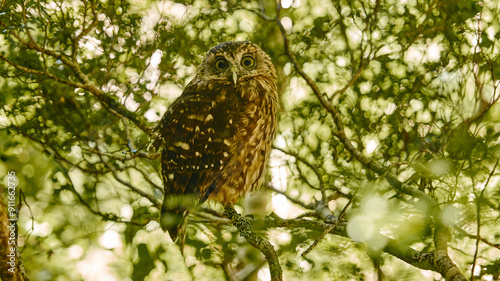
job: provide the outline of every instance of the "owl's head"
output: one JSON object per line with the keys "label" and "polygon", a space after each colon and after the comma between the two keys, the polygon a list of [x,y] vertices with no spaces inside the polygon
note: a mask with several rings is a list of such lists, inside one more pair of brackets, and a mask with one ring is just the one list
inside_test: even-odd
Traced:
{"label": "owl's head", "polygon": [[218,45],[211,49],[207,54],[203,62],[199,68],[195,80],[199,80],[194,83],[202,83],[232,85],[236,88],[243,88],[247,86],[256,86],[247,84],[250,83],[254,84],[257,82],[266,83],[275,88],[277,78],[275,69],[268,55],[257,45],[248,41],[239,42],[233,41],[229,41]]}

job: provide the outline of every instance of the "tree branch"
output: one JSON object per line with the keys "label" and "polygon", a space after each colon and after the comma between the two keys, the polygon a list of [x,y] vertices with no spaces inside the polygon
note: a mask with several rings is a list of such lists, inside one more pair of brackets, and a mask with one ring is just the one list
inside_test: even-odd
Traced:
{"label": "tree branch", "polygon": [[[355,147],[347,136],[345,132],[341,114],[329,100],[326,94],[322,93],[315,82],[307,75],[299,64],[295,56],[290,50],[289,41],[284,28],[280,20],[280,9],[277,7],[277,16],[275,21],[281,32],[284,42],[285,53],[294,66],[295,70],[303,78],[319,100],[321,104],[330,114],[334,120],[337,130],[336,135],[350,153],[360,162],[369,169],[380,175],[384,175],[389,184],[401,192],[420,199],[424,201],[429,206],[431,210],[436,210],[438,214],[440,213],[440,209],[435,200],[430,197],[426,193],[401,182],[395,176],[390,174],[381,166],[369,158],[365,156]],[[434,253],[434,270],[442,274],[442,276],[448,280],[465,280],[465,278],[460,272],[456,266],[451,260],[447,254],[447,240],[443,240],[443,232],[447,232],[446,228],[439,223],[439,215],[434,216],[440,227],[435,230],[436,249]]]}
{"label": "tree branch", "polygon": [[34,50],[59,60],[73,72],[80,82],[71,81],[62,79],[50,73],[28,68],[18,65],[7,59],[4,55],[0,54],[0,58],[17,69],[26,72],[47,77],[57,82],[76,88],[80,88],[86,90],[91,93],[111,112],[119,117],[124,117],[130,120],[138,127],[147,134],[151,135],[152,131],[142,119],[135,113],[130,111],[123,105],[114,99],[102,90],[94,85],[86,74],[84,74],[77,63],[72,61],[66,57],[54,51],[46,49],[38,45],[30,36],[28,40],[23,40],[20,36],[13,34],[16,39],[27,48]]}
{"label": "tree branch", "polygon": [[256,248],[264,254],[266,259],[268,262],[272,281],[282,281],[282,271],[277,254],[273,246],[269,241],[258,236],[254,233],[253,228],[249,221],[244,218],[236,211],[232,205],[228,204],[229,205],[224,206],[225,210],[224,212],[227,217],[231,220],[233,224],[238,230],[241,236],[243,236],[252,246]]}
{"label": "tree branch", "polygon": [[437,206],[437,204],[433,199],[423,192],[419,190],[402,183],[394,176],[386,173],[387,171],[382,167],[369,158],[365,156],[357,149],[354,146],[346,135],[340,112],[332,104],[324,93],[322,93],[314,81],[307,75],[299,64],[294,54],[290,50],[289,41],[284,28],[279,19],[279,12],[275,22],[279,26],[284,42],[285,53],[290,60],[301,77],[303,78],[319,100],[322,105],[330,114],[333,118],[337,128],[337,132],[333,132],[340,140],[348,151],[360,162],[368,168],[380,175],[384,175],[390,184],[397,189],[402,192],[409,195],[414,196],[423,200],[432,208]]}
{"label": "tree branch", "polygon": [[[398,243],[397,240],[384,236],[378,233],[375,239],[383,241],[388,241],[386,245],[382,250],[387,253],[402,260],[411,265],[421,269],[435,271],[440,273],[449,281],[457,281],[466,280],[449,257],[446,252],[442,253],[442,246],[446,246],[442,244],[443,240],[438,242],[440,246],[439,250],[427,253],[420,252],[406,245]],[[338,224],[333,228],[328,224],[321,222],[311,220],[299,219],[282,219],[275,215],[271,217],[266,217],[265,223],[255,225],[265,225],[266,228],[277,227],[295,228],[300,227],[315,231],[322,232],[328,229],[328,233],[348,237],[345,224]],[[443,239],[449,239],[446,237],[439,236],[438,240]]]}

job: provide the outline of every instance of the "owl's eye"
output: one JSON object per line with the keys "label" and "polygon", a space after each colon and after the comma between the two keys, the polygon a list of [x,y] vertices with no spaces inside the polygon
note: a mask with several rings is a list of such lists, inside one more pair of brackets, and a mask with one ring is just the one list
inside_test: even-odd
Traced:
{"label": "owl's eye", "polygon": [[215,62],[215,68],[217,71],[221,71],[228,67],[228,62],[223,58],[218,58]]}
{"label": "owl's eye", "polygon": [[252,57],[248,56],[244,56],[246,57],[243,57],[241,61],[241,65],[244,67],[249,68],[253,67],[255,65],[255,61]]}

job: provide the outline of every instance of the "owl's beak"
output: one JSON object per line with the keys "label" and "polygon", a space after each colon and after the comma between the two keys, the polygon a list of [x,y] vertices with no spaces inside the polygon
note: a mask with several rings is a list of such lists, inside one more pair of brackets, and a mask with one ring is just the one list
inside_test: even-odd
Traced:
{"label": "owl's beak", "polygon": [[233,81],[234,81],[234,85],[237,86],[238,77],[237,73],[238,71],[236,67],[232,67],[231,69]]}
{"label": "owl's beak", "polygon": [[237,85],[237,78],[238,80],[237,73],[236,72],[232,72],[232,75],[235,86]]}

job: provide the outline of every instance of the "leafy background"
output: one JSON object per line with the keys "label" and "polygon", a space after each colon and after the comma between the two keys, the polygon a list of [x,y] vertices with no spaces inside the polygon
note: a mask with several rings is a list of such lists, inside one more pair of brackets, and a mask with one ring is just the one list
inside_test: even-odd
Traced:
{"label": "leafy background", "polygon": [[[440,229],[446,229],[448,255],[468,280],[498,280],[500,274],[499,229],[500,190],[498,164],[500,158],[499,55],[500,21],[499,1],[421,1],[325,1],[321,0],[255,1],[19,1],[4,0],[0,8],[0,176],[15,170],[21,191],[19,245],[26,271],[33,280],[269,280],[267,262],[259,251],[251,247],[221,214],[221,205],[210,203],[190,217],[184,256],[158,225],[158,203],[163,199],[157,151],[150,149],[151,129],[193,76],[206,51],[218,43],[231,40],[252,40],[270,55],[278,71],[281,102],[279,130],[263,190],[238,202],[237,211],[251,217],[258,234],[269,239],[276,247],[285,280],[440,280],[444,278],[432,264],[424,265],[388,249],[393,241],[402,249],[412,248],[419,253],[433,253]],[[330,214],[343,218],[332,233],[323,236],[318,226],[332,226]],[[416,192],[404,192],[387,179],[389,174]],[[359,155],[352,153],[341,133],[336,118],[343,124],[343,132]],[[320,92],[303,80],[302,69]],[[436,203],[437,208],[430,208],[423,196]],[[313,244],[317,244],[308,254],[302,254]],[[2,197],[7,182],[2,180]]]}

